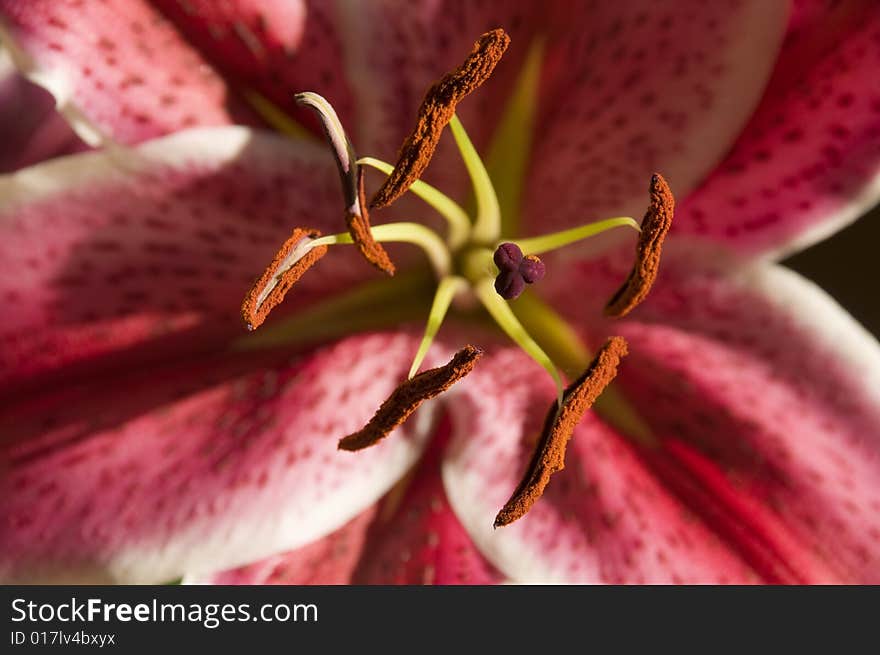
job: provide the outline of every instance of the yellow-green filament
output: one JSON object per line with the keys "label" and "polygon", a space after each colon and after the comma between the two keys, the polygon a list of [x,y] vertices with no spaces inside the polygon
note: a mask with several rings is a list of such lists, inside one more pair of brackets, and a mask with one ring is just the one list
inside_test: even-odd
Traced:
{"label": "yellow-green filament", "polygon": [[[410,222],[400,222],[380,225],[371,227],[372,235],[377,242],[403,242],[419,246],[425,252],[439,279],[444,277],[451,271],[451,256],[443,240],[431,229],[421,224]],[[348,232],[316,238],[310,245],[312,248],[322,245],[347,244],[353,244],[352,236]]]}
{"label": "yellow-green filament", "polygon": [[474,286],[475,293],[500,328],[525,352],[548,372],[555,382],[557,389],[557,399],[561,407],[564,387],[557,368],[546,352],[542,349],[516,317],[508,304],[495,292],[493,279],[487,277],[478,281]]}
{"label": "yellow-green filament", "polygon": [[436,290],[424,334],[409,372],[408,379],[412,378],[417,372],[423,361],[435,337],[453,299],[457,292],[468,285],[464,278],[456,276],[448,276],[441,279]]}
{"label": "yellow-green filament", "polygon": [[[416,180],[408,190],[423,200],[440,214],[448,222],[449,230],[448,242],[451,249],[457,249],[467,241],[471,226],[470,220],[466,212],[460,205],[436,188],[420,180]],[[372,157],[363,157],[356,163],[374,168],[388,175],[393,169],[393,165]]]}
{"label": "yellow-green filament", "polygon": [[473,242],[488,244],[497,241],[501,233],[501,221],[500,208],[493,184],[480,157],[457,116],[454,114],[449,124],[472,183],[474,190],[476,205],[476,215],[471,235]]}
{"label": "yellow-green filament", "polygon": [[629,217],[615,217],[591,223],[559,232],[513,241],[522,251],[524,255],[539,254],[557,249],[578,241],[592,237],[608,230],[624,226],[628,226],[640,232],[640,226],[635,220]]}

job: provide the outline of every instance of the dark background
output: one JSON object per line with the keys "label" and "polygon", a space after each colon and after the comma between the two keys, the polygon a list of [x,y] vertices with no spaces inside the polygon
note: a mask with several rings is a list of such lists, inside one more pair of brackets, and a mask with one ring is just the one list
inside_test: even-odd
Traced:
{"label": "dark background", "polygon": [[880,292],[877,287],[880,265],[880,205],[847,228],[824,241],[787,259],[783,263],[819,284],[869,330],[875,335],[880,336]]}

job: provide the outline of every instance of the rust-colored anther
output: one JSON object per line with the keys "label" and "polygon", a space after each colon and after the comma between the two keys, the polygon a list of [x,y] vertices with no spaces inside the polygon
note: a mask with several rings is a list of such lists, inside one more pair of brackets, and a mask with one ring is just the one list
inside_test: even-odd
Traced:
{"label": "rust-colored anther", "polygon": [[291,264],[287,261],[297,256],[296,248],[321,235],[320,231],[312,229],[296,228],[277,253],[270,264],[254,284],[244,299],[241,310],[243,319],[247,328],[253,330],[260,326],[274,307],[281,303],[285,295],[307,270],[327,253],[327,245],[319,246],[309,249]]}
{"label": "rust-colored anther", "polygon": [[374,240],[370,230],[369,214],[367,208],[364,187],[364,174],[363,167],[359,167],[357,175],[358,196],[356,205],[348,208],[346,212],[346,221],[349,233],[362,256],[377,269],[392,277],[395,272],[395,267],[383,246]]}
{"label": "rust-colored anther", "polygon": [[547,415],[541,436],[522,480],[507,502],[497,515],[494,522],[495,527],[505,526],[524,516],[542,495],[552,475],[564,468],[564,463],[566,448],[575,428],[598,397],[616,375],[619,362],[627,353],[627,342],[621,337],[611,337],[601,348],[585,372],[565,390],[561,409],[554,403]]}
{"label": "rust-colored anther", "polygon": [[480,348],[468,345],[454,355],[448,364],[425,371],[402,383],[380,407],[366,426],[359,431],[345,437],[339,441],[338,448],[342,450],[357,451],[375,444],[384,438],[395,428],[403,423],[421,404],[445,391],[472,371],[483,352]]}
{"label": "rust-colored anther", "polygon": [[510,38],[503,29],[498,28],[482,35],[462,65],[445,75],[428,90],[419,109],[416,126],[401,147],[398,159],[393,171],[371,200],[370,207],[376,209],[388,206],[406,192],[413,182],[419,178],[430,161],[444,128],[453,117],[457,103],[488,79],[510,43]]}
{"label": "rust-colored anther", "polygon": [[652,177],[650,189],[650,205],[643,219],[636,252],[636,261],[626,281],[607,303],[604,310],[605,315],[616,318],[623,317],[646,298],[657,276],[663,242],[671,226],[674,213],[674,197],[662,175],[655,173]]}

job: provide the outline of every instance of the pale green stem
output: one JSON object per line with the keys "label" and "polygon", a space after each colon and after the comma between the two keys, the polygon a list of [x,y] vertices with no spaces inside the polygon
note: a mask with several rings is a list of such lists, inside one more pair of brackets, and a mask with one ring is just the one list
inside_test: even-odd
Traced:
{"label": "pale green stem", "polygon": [[[400,222],[373,226],[370,231],[377,242],[404,242],[419,246],[426,254],[439,279],[445,277],[451,271],[451,256],[443,240],[432,230],[418,223],[406,222]],[[323,236],[311,241],[310,248],[322,245],[345,244],[353,244],[353,239],[349,233],[342,233],[333,235]]]}
{"label": "pale green stem", "polygon": [[[420,180],[416,180],[408,189],[437,211],[448,222],[449,228],[448,242],[451,249],[457,249],[467,241],[471,227],[470,219],[464,209],[453,200],[436,188]],[[358,164],[372,167],[388,175],[394,169],[391,164],[372,157],[364,157],[358,160]]]}
{"label": "pale green stem", "polygon": [[457,116],[454,114],[449,124],[473,185],[476,204],[476,216],[471,234],[473,242],[489,244],[497,241],[501,233],[501,217],[499,203],[491,180],[481,159]]}
{"label": "pale green stem", "polygon": [[561,405],[564,387],[557,368],[551,359],[532,337],[516,317],[510,307],[497,293],[494,288],[493,278],[485,277],[476,282],[474,286],[474,291],[486,309],[501,329],[521,348],[550,374],[557,386],[557,401]]}
{"label": "pale green stem", "polygon": [[486,167],[490,173],[500,204],[502,228],[502,234],[517,234],[519,230],[519,206],[535,133],[535,121],[539,92],[540,75],[544,52],[544,37],[537,37],[532,43],[498,126],[493,135],[486,159]]}
{"label": "pale green stem", "polygon": [[640,226],[635,220],[629,217],[615,217],[591,223],[559,232],[513,241],[522,251],[524,255],[543,253],[557,249],[578,241],[592,237],[608,230],[624,226],[628,226],[640,232]]}
{"label": "pale green stem", "polygon": [[467,286],[467,282],[464,278],[456,276],[448,276],[441,279],[436,290],[424,334],[409,372],[408,379],[412,379],[421,365],[435,337],[453,299],[457,292]]}
{"label": "pale green stem", "polygon": [[[571,380],[577,377],[590,365],[592,356],[570,324],[532,292],[528,291],[511,304],[511,309],[529,333],[535,334],[542,348],[556,361]],[[610,424],[624,434],[645,445],[653,445],[657,443],[649,426],[639,415],[622,393],[612,384],[605,389],[594,405],[595,410]],[[628,365],[625,358],[620,366]]]}

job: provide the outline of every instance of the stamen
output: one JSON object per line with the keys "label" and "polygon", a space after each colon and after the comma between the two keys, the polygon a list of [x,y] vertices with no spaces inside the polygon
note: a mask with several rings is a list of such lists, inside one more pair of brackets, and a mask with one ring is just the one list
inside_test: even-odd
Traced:
{"label": "stamen", "polygon": [[363,172],[357,162],[353,147],[332,105],[320,95],[312,92],[304,92],[296,95],[296,101],[300,104],[314,109],[319,118],[337,163],[346,209],[346,222],[349,232],[363,257],[376,268],[390,276],[394,276],[395,268],[384,248],[374,239],[371,231],[365,198]]}
{"label": "stamen", "polygon": [[626,281],[607,303],[604,312],[608,316],[622,318],[646,298],[657,275],[663,242],[671,226],[674,213],[674,197],[666,182],[660,174],[655,173],[652,177],[650,189],[650,205],[642,221],[641,232],[636,251],[636,261]]}
{"label": "stamen", "polygon": [[402,423],[425,401],[435,397],[449,388],[472,371],[483,352],[480,348],[468,345],[454,355],[448,364],[421,373],[402,383],[380,407],[364,428],[341,439],[338,445],[340,450],[356,451],[376,444]]}
{"label": "stamen", "polygon": [[430,161],[443,129],[449,122],[454,114],[456,106],[464,97],[477,88],[490,76],[510,43],[509,36],[500,28],[486,33],[480,38],[462,65],[445,75],[429,89],[419,109],[416,127],[403,143],[398,160],[392,173],[370,201],[370,208],[386,207],[400,197],[416,179],[420,177]]}
{"label": "stamen", "polygon": [[357,179],[358,199],[356,203],[347,209],[346,216],[346,221],[349,233],[362,256],[377,269],[392,277],[395,272],[395,267],[384,248],[375,240],[371,232],[364,190],[364,173],[362,168],[358,167]]}
{"label": "stamen", "polygon": [[254,284],[244,299],[241,310],[244,321],[248,330],[253,330],[260,326],[274,307],[280,304],[287,292],[311,266],[327,253],[327,246],[313,243],[315,239],[321,235],[319,230],[296,228],[277,253],[270,264]]}
{"label": "stamen", "polygon": [[627,353],[627,343],[622,337],[612,337],[603,345],[586,371],[566,389],[561,407],[551,406],[546,418],[541,438],[537,445],[522,481],[495,518],[494,527],[507,526],[525,515],[542,495],[552,475],[564,468],[565,450],[574,430],[587,411],[616,375],[619,362]]}
{"label": "stamen", "polygon": [[[470,220],[464,209],[457,203],[438,189],[420,180],[415,180],[409,190],[424,201],[446,219],[449,226],[448,242],[451,249],[457,249],[467,241],[471,226]],[[371,157],[363,157],[358,160],[358,164],[372,167],[388,175],[392,172],[393,166],[381,160]]]}

